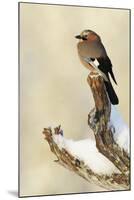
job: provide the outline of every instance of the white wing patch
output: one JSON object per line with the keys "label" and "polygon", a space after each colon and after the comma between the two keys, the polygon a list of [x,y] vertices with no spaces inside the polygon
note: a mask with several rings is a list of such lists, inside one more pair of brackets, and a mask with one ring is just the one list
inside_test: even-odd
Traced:
{"label": "white wing patch", "polygon": [[99,71],[98,64],[99,64],[97,60],[95,58],[95,61],[93,62],[90,57],[85,57],[87,58],[83,57],[83,60],[93,66],[96,70],[97,72],[98,70],[98,73],[102,75],[104,79],[104,80],[108,82],[109,81],[105,74],[100,70]]}

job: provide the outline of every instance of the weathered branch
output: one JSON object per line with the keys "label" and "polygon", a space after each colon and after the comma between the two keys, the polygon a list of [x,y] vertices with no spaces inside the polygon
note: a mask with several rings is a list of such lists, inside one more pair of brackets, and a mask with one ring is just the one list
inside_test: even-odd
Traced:
{"label": "weathered branch", "polygon": [[106,92],[103,80],[104,79],[100,76],[95,76],[97,75],[93,73],[89,75],[87,79],[88,83],[91,88],[93,95],[95,103],[95,109],[90,112],[88,118],[88,123],[90,127],[94,132],[95,137],[96,141],[96,145],[99,151],[105,156],[123,173],[128,175],[129,171],[129,157],[127,153],[122,149],[119,146],[114,140],[112,131],[108,124],[109,124],[110,120],[111,109],[111,105]]}
{"label": "weathered branch", "polygon": [[108,190],[112,190],[117,189],[119,190],[128,189],[129,185],[129,182],[127,177],[122,174],[117,174],[115,173],[110,176],[101,174],[94,173],[89,166],[85,165],[85,163],[81,160],[72,155],[65,149],[63,147],[61,150],[54,140],[54,135],[61,135],[62,133],[60,126],[56,128],[55,127],[54,134],[51,129],[52,128],[44,128],[43,134],[45,135],[45,139],[46,139],[49,145],[52,152],[56,155],[57,159],[55,162],[74,172],[78,175],[82,177],[89,182],[92,183],[96,184]]}
{"label": "weathered branch", "polygon": [[89,75],[87,80],[93,94],[94,99],[95,103],[95,108],[91,110],[88,116],[88,123],[90,127],[94,133],[96,142],[96,146],[100,153],[102,154],[109,160],[118,168],[119,173],[112,173],[111,175],[101,174],[95,173],[91,168],[91,167],[86,165],[82,159],[78,158],[70,153],[66,148],[61,148],[59,144],[56,143],[54,139],[55,135],[62,135],[63,133],[59,127],[55,128],[54,133],[52,132],[51,128],[44,128],[43,132],[52,152],[56,155],[57,159],[56,162],[74,172],[88,181],[96,184],[100,186],[109,190],[116,190],[129,189],[130,182],[129,177],[129,166],[130,162],[128,153],[115,142],[113,135],[113,131],[114,129],[109,126],[111,111],[111,104],[107,95],[104,84],[103,79],[99,74],[94,72]]}

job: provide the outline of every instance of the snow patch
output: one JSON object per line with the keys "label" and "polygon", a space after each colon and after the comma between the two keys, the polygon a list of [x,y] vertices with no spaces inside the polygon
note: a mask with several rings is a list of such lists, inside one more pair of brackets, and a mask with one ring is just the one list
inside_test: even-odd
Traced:
{"label": "snow patch", "polygon": [[105,174],[110,175],[113,173],[120,173],[118,169],[114,166],[115,165],[104,156],[100,153],[96,147],[96,144],[94,140],[90,139],[86,139],[78,141],[75,141],[67,139],[60,135],[54,135],[53,139],[61,149],[64,148],[71,154],[81,161],[84,161],[85,165],[89,166],[93,172],[100,174]]}
{"label": "snow patch", "polygon": [[[66,139],[61,135],[53,135],[53,138],[57,145],[58,145],[60,149],[65,148],[67,151],[78,159],[84,162],[90,169],[96,173],[101,174],[110,175],[113,173],[120,173],[118,169],[114,166],[114,164],[99,152],[96,146],[96,142],[94,140],[87,138],[89,139],[84,139],[79,141],[75,141],[67,139]],[[112,106],[111,111],[111,115],[110,126],[114,126],[115,130],[114,135],[113,135],[115,140],[119,145],[119,146],[123,148],[128,152],[129,152],[129,130],[128,126],[127,126],[119,113],[114,106]]]}
{"label": "snow patch", "polygon": [[126,150],[129,154],[129,129],[127,125],[124,121],[122,117],[118,111],[117,110],[115,106],[112,106],[111,109],[111,116],[110,125],[113,125],[115,129],[115,133],[113,135],[115,140],[120,147],[124,148],[124,150]]}

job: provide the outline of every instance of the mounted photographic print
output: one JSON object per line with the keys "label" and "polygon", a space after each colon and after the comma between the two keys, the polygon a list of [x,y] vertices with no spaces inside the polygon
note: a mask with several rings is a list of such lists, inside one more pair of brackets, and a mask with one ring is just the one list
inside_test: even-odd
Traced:
{"label": "mounted photographic print", "polygon": [[99,192],[130,190],[130,81],[130,9],[125,9],[105,8],[78,6],[44,4],[38,3],[25,3],[21,2],[19,5],[19,96],[20,103],[19,130],[19,197],[25,197],[47,195],[54,195]]}

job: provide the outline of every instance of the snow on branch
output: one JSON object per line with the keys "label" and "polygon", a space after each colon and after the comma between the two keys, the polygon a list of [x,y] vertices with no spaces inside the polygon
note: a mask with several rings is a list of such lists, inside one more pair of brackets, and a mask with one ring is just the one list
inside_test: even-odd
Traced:
{"label": "snow on branch", "polygon": [[57,159],[55,162],[74,172],[78,175],[82,177],[86,180],[90,182],[98,185],[108,190],[128,190],[130,186],[130,179],[129,175],[130,171],[129,145],[129,131],[127,126],[124,122],[118,111],[111,104],[108,98],[102,76],[95,72],[91,72],[88,77],[87,81],[92,91],[95,103],[95,107],[90,112],[88,116],[88,125],[94,131],[95,140],[88,138],[83,140],[77,141],[69,140],[64,138],[63,133],[60,126],[55,128],[53,132],[51,128],[44,128],[43,132],[52,152],[56,155]]}

